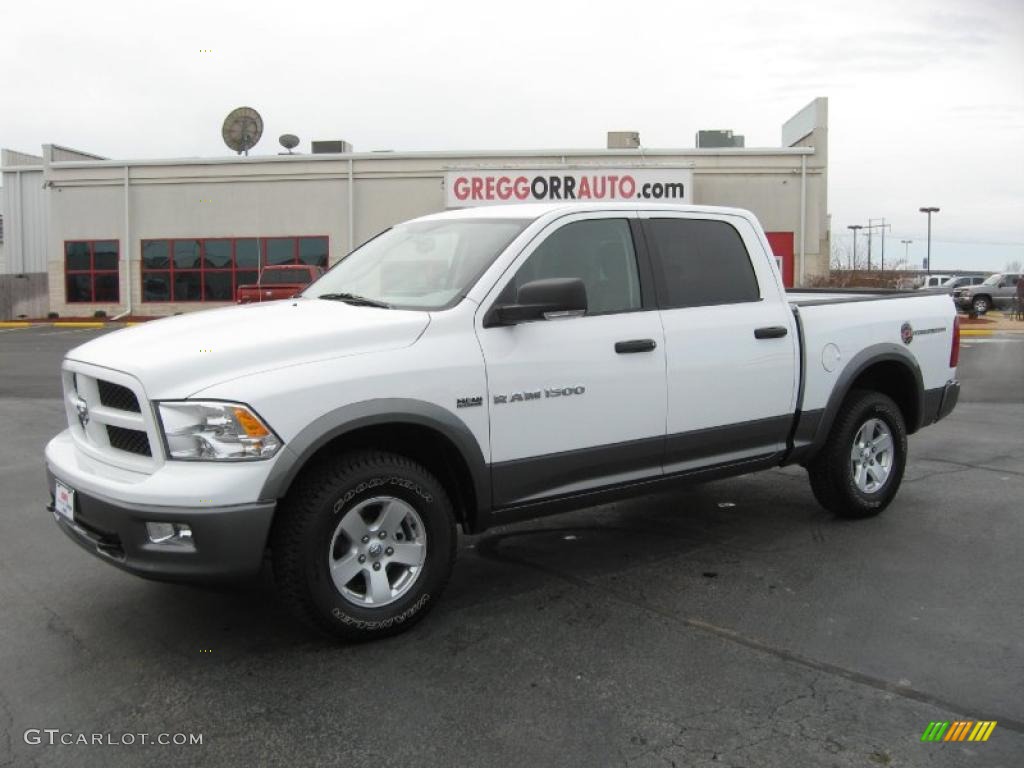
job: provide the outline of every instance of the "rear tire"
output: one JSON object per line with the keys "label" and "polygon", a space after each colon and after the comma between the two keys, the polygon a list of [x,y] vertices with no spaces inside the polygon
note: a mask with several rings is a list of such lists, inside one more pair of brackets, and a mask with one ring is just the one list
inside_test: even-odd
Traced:
{"label": "rear tire", "polygon": [[289,608],[301,621],[348,641],[363,641],[398,634],[420,620],[439,598],[449,579],[458,547],[452,505],[442,485],[422,466],[402,456],[379,451],[361,451],[326,458],[304,471],[280,506],[271,535],[272,561],[279,592]]}
{"label": "rear tire", "polygon": [[820,505],[842,518],[864,518],[877,515],[890,504],[901,484],[907,458],[907,434],[903,415],[894,401],[884,394],[865,390],[854,390],[849,394],[838,415],[825,445],[817,456],[807,465],[812,491]]}

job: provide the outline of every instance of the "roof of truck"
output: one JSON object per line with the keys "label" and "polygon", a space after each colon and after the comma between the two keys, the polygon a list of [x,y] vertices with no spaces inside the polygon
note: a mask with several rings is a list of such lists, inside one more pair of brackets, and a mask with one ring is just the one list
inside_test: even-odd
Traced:
{"label": "roof of truck", "polygon": [[535,220],[550,214],[561,214],[586,211],[664,211],[737,215],[748,217],[752,215],[749,211],[737,208],[713,206],[655,203],[646,201],[628,202],[570,202],[535,203],[504,205],[488,205],[450,210],[422,217],[417,220],[454,219],[469,219],[473,218],[490,219],[499,218]]}

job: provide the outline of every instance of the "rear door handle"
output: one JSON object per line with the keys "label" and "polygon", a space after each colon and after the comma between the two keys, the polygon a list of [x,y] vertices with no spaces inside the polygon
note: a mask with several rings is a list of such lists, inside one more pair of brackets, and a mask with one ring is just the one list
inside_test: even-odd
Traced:
{"label": "rear door handle", "polygon": [[769,339],[785,337],[788,333],[788,329],[783,326],[772,326],[768,327],[758,328],[754,330],[754,335],[756,339]]}
{"label": "rear door handle", "polygon": [[615,342],[615,353],[624,354],[652,351],[656,348],[656,342],[652,339],[640,339],[636,340],[631,340]]}

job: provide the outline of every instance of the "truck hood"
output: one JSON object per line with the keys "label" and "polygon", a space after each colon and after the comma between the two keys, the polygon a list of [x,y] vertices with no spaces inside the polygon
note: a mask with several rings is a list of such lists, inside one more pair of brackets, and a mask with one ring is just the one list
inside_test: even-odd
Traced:
{"label": "truck hood", "polygon": [[67,358],[128,373],[140,380],[151,399],[185,398],[210,386],[252,374],[300,364],[403,348],[415,343],[429,323],[429,313],[355,306],[334,301],[301,298],[200,311],[153,321],[110,333],[71,350]]}

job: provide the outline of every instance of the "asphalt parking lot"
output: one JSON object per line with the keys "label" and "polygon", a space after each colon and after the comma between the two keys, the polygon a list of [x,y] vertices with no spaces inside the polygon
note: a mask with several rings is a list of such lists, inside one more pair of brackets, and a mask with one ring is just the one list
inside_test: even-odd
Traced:
{"label": "asphalt parking lot", "polygon": [[[64,426],[56,367],[64,351],[103,332],[34,328],[0,333],[0,614],[0,766],[259,765],[438,766],[1020,766],[1024,750],[1024,335],[965,340],[961,363],[964,396],[952,417],[912,437],[908,475],[893,507],[874,521],[838,522],[816,507],[802,470],[789,468],[547,519],[465,538],[450,588],[436,610],[411,633],[372,645],[340,647],[296,627],[276,602],[269,575],[247,588],[211,590],[146,582],[98,562],[65,539],[45,509],[44,443]],[[73,734],[202,733],[201,746],[26,744],[26,729],[54,729]],[[921,743],[922,731],[933,720],[998,720],[986,743]]]}

